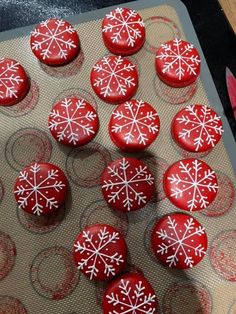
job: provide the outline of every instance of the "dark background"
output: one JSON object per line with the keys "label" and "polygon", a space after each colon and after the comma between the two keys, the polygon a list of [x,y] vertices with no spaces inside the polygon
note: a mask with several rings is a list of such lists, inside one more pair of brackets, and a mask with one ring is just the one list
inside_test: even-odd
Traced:
{"label": "dark background", "polygon": [[[226,65],[230,68],[232,72],[236,75],[236,46],[235,35],[228,23],[221,8],[216,0],[182,0],[189,12],[209,67],[224,108],[227,117],[236,138],[236,124],[230,104],[226,88],[225,73]],[[65,17],[71,15],[93,10],[107,6],[128,2],[128,0],[38,0],[0,0],[0,31],[8,30],[10,29],[37,23],[50,17]]]}

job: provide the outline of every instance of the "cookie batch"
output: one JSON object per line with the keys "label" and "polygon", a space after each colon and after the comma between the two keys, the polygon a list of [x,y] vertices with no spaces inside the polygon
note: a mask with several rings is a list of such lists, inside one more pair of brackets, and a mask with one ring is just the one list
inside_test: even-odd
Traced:
{"label": "cookie batch", "polygon": [[[158,113],[158,106],[138,97],[139,81],[140,77],[137,66],[129,57],[141,50],[145,40],[145,26],[141,16],[134,10],[127,8],[117,8],[106,15],[102,22],[101,29],[102,39],[109,53],[97,60],[91,69],[88,81],[95,95],[102,101],[101,106],[114,106],[112,113],[107,118],[107,134],[115,148],[122,153],[129,153],[129,157],[125,156],[112,161],[103,170],[100,180],[100,193],[110,208],[116,212],[130,213],[141,210],[150,202],[154,195],[156,178],[145,163],[136,157],[135,153],[145,151],[156,141],[161,130],[161,120]],[[191,154],[191,158],[187,158],[172,162],[165,172],[162,182],[164,192],[173,212],[156,220],[150,236],[150,247],[159,264],[169,268],[184,269],[191,268],[201,262],[207,252],[207,234],[205,228],[189,213],[206,209],[216,198],[219,188],[216,172],[205,162],[197,158],[197,153],[210,153],[221,139],[223,132],[222,120],[214,110],[202,104],[189,104],[173,117],[170,127],[170,135],[175,144]],[[71,246],[76,267],[90,280],[108,282],[103,297],[103,313],[157,313],[157,297],[151,285],[143,275],[127,271],[127,263],[129,252],[125,238],[119,230],[107,224],[92,224],[80,231]],[[30,215],[40,216],[52,215],[64,204],[69,190],[68,181],[63,171],[56,165],[48,163],[33,163],[22,169],[16,179],[13,191],[19,209]],[[94,139],[99,131],[99,110],[86,100],[77,96],[68,96],[57,100],[48,111],[47,127],[53,139],[60,145],[74,148],[86,145]],[[32,52],[39,62],[51,67],[62,67],[72,62],[80,54],[80,40],[77,30],[68,22],[60,19],[52,18],[37,25],[30,35],[30,45]],[[155,54],[153,70],[163,83],[175,88],[182,88],[195,83],[200,75],[201,61],[199,53],[193,44],[178,38],[161,44]],[[21,64],[13,59],[3,58],[0,62],[0,106],[13,106],[26,97],[30,87],[30,78]]]}

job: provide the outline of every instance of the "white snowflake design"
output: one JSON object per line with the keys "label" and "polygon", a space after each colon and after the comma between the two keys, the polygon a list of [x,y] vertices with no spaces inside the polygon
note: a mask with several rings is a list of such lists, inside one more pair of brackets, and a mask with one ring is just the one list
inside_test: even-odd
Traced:
{"label": "white snowflake design", "polygon": [[[148,171],[146,166],[141,165],[135,168],[132,175],[130,179],[127,179],[128,175],[128,171],[130,167],[130,163],[127,159],[123,158],[119,163],[119,168],[115,165],[111,167],[108,167],[108,173],[111,175],[111,179],[103,181],[102,189],[105,189],[105,191],[111,191],[108,197],[108,203],[114,203],[121,198],[124,193],[123,207],[129,211],[132,209],[134,202],[138,202],[138,205],[145,205],[147,201],[146,200],[145,192],[140,192],[136,191],[136,186],[143,182],[149,185],[154,185],[154,179],[152,175]],[[114,189],[118,186],[118,190]]]}
{"label": "white snowflake design", "polygon": [[197,112],[197,107],[189,105],[185,109],[190,115],[184,115],[176,120],[181,124],[183,124],[187,127],[180,132],[177,137],[185,139],[190,137],[195,132],[199,134],[198,137],[194,138],[194,142],[195,150],[198,151],[202,147],[205,142],[212,147],[214,147],[217,141],[216,134],[223,135],[223,128],[220,122],[221,118],[209,108],[206,106],[201,106],[200,113]]}
{"label": "white snowflake design", "polygon": [[[98,237],[99,241],[93,239],[93,234],[90,233],[90,231],[83,231],[83,243],[78,242],[74,245],[75,249],[75,252],[79,252],[81,254],[86,253],[87,258],[81,258],[81,260],[78,264],[78,269],[81,270],[86,269],[84,273],[88,274],[90,279],[94,279],[97,275],[100,270],[96,267],[100,264],[103,264],[104,268],[104,274],[108,277],[115,276],[116,272],[114,264],[118,266],[124,262],[123,256],[117,252],[112,255],[107,254],[110,244],[116,244],[120,239],[119,233],[114,231],[112,234],[108,232],[106,226],[99,230]],[[89,262],[92,264],[88,266]]]}
{"label": "white snowflake design", "polygon": [[20,76],[16,74],[19,69],[19,63],[17,62],[12,61],[6,62],[4,58],[0,59],[0,65],[1,69],[0,74],[0,97],[1,99],[8,98],[18,98],[17,91],[17,85],[18,85],[24,81]]}
{"label": "white snowflake design", "polygon": [[[166,262],[170,267],[178,265],[180,255],[184,255],[184,264],[188,267],[193,267],[194,263],[193,256],[203,257],[206,253],[205,249],[202,244],[194,245],[194,237],[198,237],[205,236],[205,228],[201,226],[197,227],[195,225],[194,219],[191,217],[188,218],[184,224],[185,229],[180,231],[178,224],[175,219],[173,219],[168,215],[168,231],[161,229],[158,231],[156,231],[157,237],[164,241],[158,247],[157,253],[161,254],[161,255],[170,253],[170,255],[166,258]],[[172,254],[173,250],[170,250],[175,246],[174,254]],[[192,238],[191,242],[193,245],[189,244],[189,239]]]}
{"label": "white snowflake design", "polygon": [[171,188],[172,193],[171,196],[177,198],[183,197],[183,194],[188,194],[185,192],[189,191],[189,199],[187,202],[188,209],[191,211],[198,207],[199,204],[201,209],[206,208],[209,204],[208,196],[207,195],[207,191],[216,193],[219,187],[215,181],[216,177],[214,171],[210,169],[207,170],[202,173],[202,162],[196,159],[192,161],[192,165],[189,163],[185,163],[181,161],[179,167],[181,174],[184,174],[186,177],[182,178],[177,174],[173,174],[167,178],[174,186],[174,188]]}
{"label": "white snowflake design", "polygon": [[[64,188],[65,184],[57,180],[58,174],[58,170],[56,169],[49,170],[46,178],[42,179],[39,173],[41,168],[39,164],[36,163],[31,166],[29,171],[21,171],[19,177],[19,184],[16,188],[14,192],[16,195],[20,196],[18,202],[19,208],[23,209],[28,206],[28,200],[33,200],[35,204],[32,208],[33,214],[37,214],[39,216],[42,214],[44,206],[42,205],[42,201],[45,200],[45,206],[50,209],[58,208],[58,201],[53,197],[48,197],[49,190],[52,190],[58,192]],[[55,182],[52,185],[51,181]]]}
{"label": "white snowflake design", "polygon": [[162,44],[161,47],[165,50],[155,57],[161,60],[165,60],[164,66],[161,72],[165,73],[175,69],[175,73],[180,81],[182,79],[186,72],[193,75],[197,75],[196,70],[201,61],[198,55],[194,54],[193,53],[194,46],[189,43],[184,44],[181,39],[174,38],[173,45],[168,44]]}
{"label": "white snowflake design", "polygon": [[114,66],[113,66],[110,58],[106,56],[102,58],[100,63],[93,66],[93,68],[97,73],[101,73],[100,77],[96,78],[93,85],[96,87],[100,87],[101,93],[104,97],[110,96],[114,89],[113,84],[117,85],[115,88],[119,95],[126,95],[127,91],[126,89],[136,85],[134,78],[129,74],[126,78],[127,73],[135,71],[135,66],[130,61],[127,65],[121,56],[115,57],[114,62]]}
{"label": "white snowflake design", "polygon": [[126,19],[124,15],[124,10],[123,8],[116,8],[115,10],[106,15],[106,18],[112,22],[105,26],[104,27],[102,31],[105,33],[111,32],[114,35],[111,38],[113,43],[117,43],[122,39],[127,36],[127,40],[128,46],[134,47],[137,39],[142,37],[140,28],[144,28],[144,23],[142,19],[137,17],[139,16],[138,15],[136,11],[132,10],[128,10],[125,14],[127,14],[127,15]]}
{"label": "white snowflake design", "polygon": [[[55,19],[55,29],[50,28],[48,25],[51,20],[47,20],[40,23],[41,28],[37,28],[30,33],[34,38],[32,45],[32,49],[36,51],[41,50],[40,54],[44,60],[51,56],[55,47],[59,50],[58,54],[61,59],[67,59],[68,53],[67,51],[77,47],[74,42],[70,37],[68,40],[63,39],[65,34],[71,34],[75,33],[75,28],[71,25],[69,25],[64,28],[64,27],[67,22],[63,20],[59,20]],[[41,32],[43,27],[47,31]],[[59,30],[62,26],[63,30]]]}
{"label": "white snowflake design", "polygon": [[[125,103],[125,109],[127,109],[123,111],[121,110],[117,110],[113,112],[113,116],[118,122],[113,125],[111,131],[114,133],[119,133],[123,131],[123,130],[127,130],[124,137],[126,144],[132,143],[136,138],[135,134],[137,131],[138,135],[137,140],[140,145],[146,145],[148,138],[148,133],[157,134],[159,130],[159,128],[156,122],[158,115],[157,113],[153,111],[143,112],[142,108],[145,108],[145,103],[141,100],[136,100],[136,103],[128,102]],[[144,132],[142,130],[145,128]]]}
{"label": "white snowflake design", "polygon": [[94,127],[90,123],[95,120],[97,116],[93,111],[87,111],[85,115],[79,115],[79,111],[85,108],[87,103],[82,99],[78,99],[76,103],[76,107],[74,110],[74,105],[72,99],[66,98],[61,102],[61,106],[64,110],[53,109],[50,114],[51,119],[49,122],[49,128],[51,131],[56,130],[57,134],[58,141],[63,141],[64,139],[68,139],[70,144],[77,145],[80,139],[79,130],[82,129],[83,134],[88,136],[95,133]]}
{"label": "white snowflake design", "polygon": [[156,305],[155,307],[156,299],[156,295],[149,293],[145,296],[145,287],[141,280],[136,284],[134,289],[130,284],[129,280],[121,279],[121,284],[120,282],[119,288],[121,296],[112,292],[110,295],[106,295],[106,299],[107,299],[109,304],[112,304],[115,308],[120,307],[118,311],[114,310],[111,311],[110,314],[137,314],[141,313],[150,314],[154,314],[156,311]]}

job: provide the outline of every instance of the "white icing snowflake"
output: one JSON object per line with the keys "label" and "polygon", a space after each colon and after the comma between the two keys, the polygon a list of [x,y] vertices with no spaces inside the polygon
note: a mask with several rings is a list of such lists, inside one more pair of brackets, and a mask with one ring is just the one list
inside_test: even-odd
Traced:
{"label": "white icing snowflake", "polygon": [[23,82],[23,80],[20,76],[16,74],[19,69],[19,64],[18,62],[10,61],[6,63],[6,62],[3,58],[1,59],[0,60],[0,69],[1,67],[0,74],[0,97],[1,99],[8,98],[18,98],[16,86]]}
{"label": "white icing snowflake", "polygon": [[128,46],[134,47],[135,43],[137,39],[142,37],[140,28],[144,28],[144,23],[142,19],[137,17],[139,16],[138,15],[136,11],[132,10],[127,10],[124,15],[124,9],[122,8],[116,8],[115,10],[106,15],[106,18],[110,20],[112,22],[109,24],[104,26],[103,30],[102,31],[106,33],[109,32],[113,33],[113,36],[111,38],[113,43],[117,43],[117,42],[127,36],[127,40]]}
{"label": "white icing snowflake", "polygon": [[[177,221],[168,216],[168,229],[166,230],[161,229],[155,232],[159,238],[163,240],[163,243],[159,244],[158,247],[157,253],[164,254],[168,254],[170,250],[170,254],[166,259],[166,261],[170,267],[178,265],[180,255],[184,255],[184,264],[188,267],[193,267],[194,263],[192,256],[196,256],[201,257],[206,254],[205,249],[202,244],[194,245],[194,238],[198,237],[205,236],[205,231],[204,227],[200,226],[196,227],[193,219],[191,216],[184,224],[184,229],[180,232]],[[174,246],[174,254],[172,254]],[[189,244],[190,241],[193,244]],[[188,240],[192,239],[192,241]]]}
{"label": "white icing snowflake", "polygon": [[[34,40],[32,43],[32,49],[37,51],[40,50],[41,52],[40,54],[44,60],[50,57],[55,49],[58,49],[58,54],[61,59],[67,59],[68,53],[68,49],[76,48],[74,41],[70,38],[66,40],[63,38],[67,34],[72,34],[76,32],[72,25],[64,25],[68,23],[63,20],[55,19],[55,29],[48,26],[48,25],[51,20],[47,20],[40,23],[40,27],[32,31],[31,34],[34,38]],[[45,32],[41,31],[45,28]]]}
{"label": "white icing snowflake", "polygon": [[215,146],[216,138],[216,134],[223,135],[223,128],[221,124],[221,119],[216,113],[212,113],[212,110],[206,106],[201,106],[200,113],[197,112],[197,107],[189,105],[185,110],[190,114],[184,115],[176,120],[178,121],[186,126],[178,135],[179,138],[188,138],[196,132],[198,136],[194,138],[194,142],[195,150],[198,151],[202,147],[205,142],[213,147]]}
{"label": "white icing snowflake", "polygon": [[125,110],[118,110],[112,113],[114,117],[118,122],[113,125],[111,131],[114,133],[119,133],[125,130],[126,132],[124,138],[126,144],[132,143],[136,138],[135,133],[138,133],[137,141],[142,145],[146,145],[148,138],[148,133],[154,134],[158,133],[159,129],[156,121],[156,117],[159,117],[157,113],[150,110],[147,112],[141,109],[145,107],[145,103],[141,100],[136,100],[136,103],[128,102],[125,103]]}
{"label": "white icing snowflake", "polygon": [[[115,276],[116,272],[115,271],[114,264],[119,266],[120,264],[124,262],[123,256],[116,252],[110,256],[107,252],[111,244],[116,244],[120,239],[119,232],[113,232],[112,234],[108,232],[106,226],[99,230],[98,237],[99,241],[93,239],[93,235],[88,231],[83,231],[83,235],[84,243],[77,242],[74,246],[75,248],[75,252],[79,252],[81,254],[86,253],[87,258],[81,258],[81,260],[78,264],[78,269],[81,270],[86,269],[84,273],[89,274],[90,279],[96,277],[99,271],[98,266],[99,265],[103,264],[104,268],[104,273],[108,278],[110,275]],[[89,266],[87,265],[92,262]]]}
{"label": "white icing snowflake", "polygon": [[79,142],[80,138],[79,133],[80,129],[82,129],[83,134],[88,135],[95,133],[93,125],[91,125],[91,121],[94,121],[97,116],[93,111],[88,111],[83,115],[79,115],[79,111],[85,108],[86,104],[83,99],[78,99],[74,106],[73,100],[69,98],[65,98],[61,103],[61,107],[66,110],[53,109],[50,114],[51,119],[49,122],[49,130],[57,130],[57,135],[58,141],[62,141],[67,138],[71,144],[75,145]]}
{"label": "white icing snowflake", "polygon": [[[100,87],[101,93],[104,97],[110,96],[114,89],[113,84],[116,84],[116,90],[119,95],[126,95],[127,91],[127,87],[129,88],[136,85],[135,80],[131,75],[127,75],[127,73],[135,71],[135,65],[130,63],[126,64],[123,58],[120,56],[115,57],[114,61],[113,61],[108,57],[106,56],[101,59],[101,64],[94,65],[93,68],[97,73],[101,73],[100,77],[95,79],[93,86]],[[114,66],[112,63],[114,62]]]}
{"label": "white icing snowflake", "polygon": [[[112,167],[108,166],[108,172],[111,176],[111,179],[104,181],[102,188],[106,190],[106,191],[110,190],[111,191],[108,197],[108,203],[114,203],[120,199],[120,198],[124,198],[123,203],[124,208],[129,211],[132,209],[134,201],[138,203],[138,205],[142,204],[146,204],[146,200],[145,191],[139,192],[136,190],[136,186],[138,186],[141,182],[145,182],[149,185],[154,185],[154,179],[152,175],[147,171],[147,167],[141,165],[134,170],[129,180],[128,178],[129,174],[128,171],[130,167],[130,163],[127,159],[123,158],[119,163],[119,167],[115,166]],[[116,186],[119,189],[115,190]]]}
{"label": "white icing snowflake", "polygon": [[140,280],[135,286],[135,289],[131,286],[128,280],[121,279],[121,283],[119,286],[119,293],[113,293],[113,291],[110,295],[106,295],[109,304],[113,304],[112,305],[119,310],[115,310],[115,309],[108,313],[113,314],[138,314],[143,313],[148,314],[152,314],[156,313],[156,295],[149,293],[145,296],[145,287]]}
{"label": "white icing snowflake", "polygon": [[40,171],[40,166],[36,163],[31,166],[29,171],[21,171],[19,177],[19,184],[16,188],[14,192],[16,195],[20,196],[18,202],[19,208],[23,209],[27,206],[29,201],[33,201],[34,205],[31,211],[39,216],[43,211],[44,206],[41,204],[44,202],[46,208],[53,209],[58,208],[58,201],[53,197],[49,197],[50,191],[54,191],[58,192],[64,188],[65,184],[57,180],[58,174],[58,170],[56,169],[49,170],[46,178],[42,178],[38,174]]}
{"label": "white icing snowflake", "polygon": [[165,73],[175,69],[175,73],[180,81],[185,74],[185,73],[189,73],[193,75],[197,75],[196,69],[201,62],[199,56],[195,53],[193,53],[194,46],[189,43],[185,43],[180,39],[175,38],[172,45],[168,44],[162,44],[161,47],[165,50],[155,57],[161,60],[165,60],[164,66],[162,72]]}

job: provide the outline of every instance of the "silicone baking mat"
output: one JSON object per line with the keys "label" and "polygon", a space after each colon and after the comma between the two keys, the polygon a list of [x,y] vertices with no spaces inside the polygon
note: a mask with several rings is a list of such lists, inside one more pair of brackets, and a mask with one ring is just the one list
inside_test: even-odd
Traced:
{"label": "silicone baking mat", "polygon": [[[73,63],[59,69],[55,69],[41,65],[32,54],[29,44],[29,33],[33,26],[0,34],[0,56],[15,58],[25,67],[31,79],[31,90],[26,99],[16,106],[9,108],[0,108],[0,138],[1,142],[0,163],[0,313],[57,314],[77,314],[102,313],[101,300],[105,284],[91,282],[77,271],[74,265],[71,253],[74,239],[79,231],[87,225],[96,222],[108,223],[117,227],[126,237],[130,254],[127,270],[142,272],[152,284],[158,297],[160,313],[190,314],[195,313],[233,314],[236,310],[236,236],[235,219],[236,209],[234,200],[235,190],[235,179],[232,162],[236,170],[236,159],[232,158],[235,151],[235,144],[203,55],[201,77],[197,84],[183,89],[175,89],[167,87],[157,78],[154,68],[155,50],[162,43],[177,36],[192,42],[201,51],[196,35],[185,7],[178,1],[138,1],[125,4],[125,6],[138,10],[145,21],[147,32],[147,38],[144,47],[130,59],[137,65],[140,77],[138,92],[135,97],[145,100],[154,106],[160,115],[161,125],[160,135],[148,151],[136,156],[146,162],[155,175],[157,184],[156,195],[145,208],[136,213],[126,215],[115,213],[103,201],[99,185],[99,177],[105,166],[112,160],[124,155],[114,147],[107,134],[109,118],[114,107],[99,100],[93,92],[89,82],[90,71],[96,60],[109,53],[102,43],[101,20],[112,8],[104,9],[70,18],[80,35],[82,52]],[[217,171],[220,188],[218,195],[213,204],[204,211],[192,214],[206,227],[209,241],[209,248],[203,261],[192,270],[178,271],[166,268],[157,263],[150,250],[150,231],[155,220],[167,213],[178,211],[166,198],[162,190],[162,176],[168,165],[186,156],[173,144],[170,133],[170,123],[176,112],[188,104],[200,103],[214,107],[223,118],[225,132],[222,140],[211,153],[200,157]],[[70,194],[67,201],[57,214],[48,219],[31,217],[17,209],[12,190],[15,179],[21,169],[32,161],[49,161],[56,164],[64,170],[68,177],[70,185]],[[100,130],[94,141],[84,147],[72,149],[58,145],[51,137],[47,127],[49,111],[56,99],[72,94],[79,95],[92,103],[97,108],[100,120]]]}

